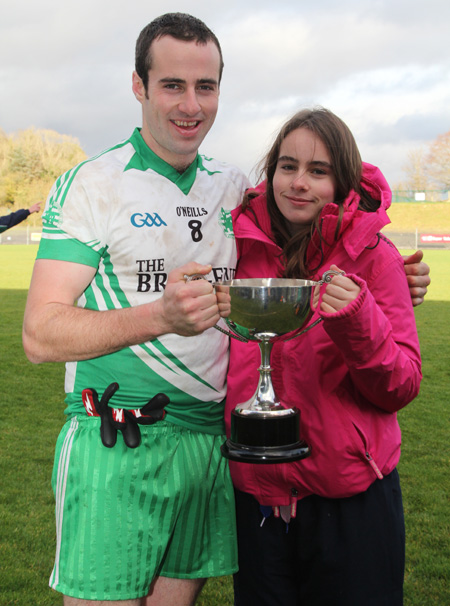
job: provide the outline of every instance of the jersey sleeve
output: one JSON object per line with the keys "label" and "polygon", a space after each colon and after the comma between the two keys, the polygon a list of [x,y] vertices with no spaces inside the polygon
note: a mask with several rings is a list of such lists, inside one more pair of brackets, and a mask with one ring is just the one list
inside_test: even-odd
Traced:
{"label": "jersey sleeve", "polygon": [[[79,166],[59,178],[54,184],[47,200],[45,209],[42,217],[43,225],[42,237],[37,256],[42,259],[51,259],[74,262],[94,267],[98,267],[100,259],[105,249],[104,238],[102,234],[104,225],[107,220],[106,216],[101,217],[101,211],[97,210],[99,199],[99,189],[95,182],[89,184],[89,170],[86,176]],[[104,209],[104,205],[99,206]]]}

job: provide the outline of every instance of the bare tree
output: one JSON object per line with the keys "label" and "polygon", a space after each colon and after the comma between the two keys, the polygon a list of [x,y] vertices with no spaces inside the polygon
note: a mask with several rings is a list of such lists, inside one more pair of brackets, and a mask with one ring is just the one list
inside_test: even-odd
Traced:
{"label": "bare tree", "polygon": [[423,192],[429,187],[429,178],[426,169],[426,152],[424,148],[412,149],[408,154],[408,163],[402,167],[404,172],[406,173],[407,180],[405,186],[409,189],[416,192]]}
{"label": "bare tree", "polygon": [[450,190],[450,130],[448,132],[437,137],[437,139],[430,145],[429,152],[425,159],[425,170],[431,181],[437,186]]}

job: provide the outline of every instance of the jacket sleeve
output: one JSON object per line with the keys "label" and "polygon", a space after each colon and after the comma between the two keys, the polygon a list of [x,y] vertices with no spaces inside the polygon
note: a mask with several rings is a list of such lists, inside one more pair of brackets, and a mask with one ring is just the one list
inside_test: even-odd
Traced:
{"label": "jacket sleeve", "polygon": [[21,209],[19,210],[4,216],[0,217],[0,232],[13,227],[18,224],[24,220],[28,217],[30,213],[28,209]]}
{"label": "jacket sleeve", "polygon": [[420,351],[414,314],[402,263],[397,260],[389,265],[388,270],[379,275],[369,290],[366,282],[357,276],[349,275],[361,288],[359,296],[344,309],[332,314],[320,313],[324,321],[324,329],[339,349],[348,367],[354,386],[366,399],[385,411],[394,412],[405,406],[418,395],[421,378],[421,366]]}

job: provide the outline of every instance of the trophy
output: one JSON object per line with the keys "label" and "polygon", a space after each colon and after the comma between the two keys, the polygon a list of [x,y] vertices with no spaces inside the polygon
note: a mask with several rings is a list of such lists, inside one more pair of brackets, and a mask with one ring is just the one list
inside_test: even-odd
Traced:
{"label": "trophy", "polygon": [[[216,325],[215,328],[231,337],[244,342],[258,342],[261,356],[260,375],[256,391],[249,401],[237,405],[231,414],[231,436],[221,447],[222,456],[234,461],[252,463],[278,463],[300,460],[310,455],[311,448],[300,436],[300,412],[295,406],[283,406],[276,394],[271,379],[270,356],[274,340],[290,340],[303,334],[321,322],[320,318],[305,327],[312,315],[312,299],[316,288],[331,280],[333,276],[344,272],[329,270],[324,273],[320,281],[276,278],[239,279],[213,283],[216,292],[224,292],[230,295],[231,302],[230,313],[224,320],[229,330]],[[193,276],[185,276],[186,280],[206,278],[197,274]]]}
{"label": "trophy", "polygon": [[271,378],[270,356],[273,342],[294,331],[290,338],[297,337],[312,315],[311,300],[314,287],[319,283],[306,280],[266,278],[268,279],[239,279],[213,284],[217,292],[227,292],[231,299],[231,311],[225,322],[230,332],[222,330],[232,337],[246,342],[251,341],[258,342],[261,356],[260,375],[256,391],[250,400],[236,406],[231,415],[231,436],[222,446],[222,454],[229,459],[242,462],[263,463],[276,463],[299,460],[310,455],[310,447],[300,437],[300,411],[294,407],[284,407],[276,395]]}

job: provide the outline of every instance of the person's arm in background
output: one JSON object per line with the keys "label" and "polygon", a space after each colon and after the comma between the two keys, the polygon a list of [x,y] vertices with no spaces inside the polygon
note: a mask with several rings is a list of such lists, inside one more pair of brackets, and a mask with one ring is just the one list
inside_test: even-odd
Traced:
{"label": "person's arm in background", "polygon": [[39,202],[34,204],[28,209],[20,209],[7,215],[0,217],[0,233],[9,229],[20,223],[26,219],[29,215],[40,210],[40,206],[43,202]]}
{"label": "person's arm in background", "polygon": [[419,250],[409,256],[403,256],[404,262],[404,266],[413,306],[417,306],[423,303],[425,296],[427,292],[427,288],[430,284],[431,280],[429,275],[430,269],[428,265],[422,261],[423,255],[423,251]]}
{"label": "person's arm in background", "polygon": [[35,264],[25,312],[23,331],[23,342],[25,353],[32,363],[55,361],[71,361],[88,359],[112,353],[126,347],[142,343],[168,333],[190,336],[198,334],[215,325],[219,318],[217,299],[211,284],[205,280],[185,282],[185,274],[207,274],[212,268],[192,262],[170,272],[163,296],[153,302],[134,307],[102,311],[75,307],[75,303],[93,279],[96,272],[96,268],[76,263],[47,259],[38,259]]}
{"label": "person's arm in background", "polygon": [[6,231],[6,230],[11,228],[25,220],[30,214],[28,209],[21,209],[19,210],[4,216],[0,216],[0,232]]}

